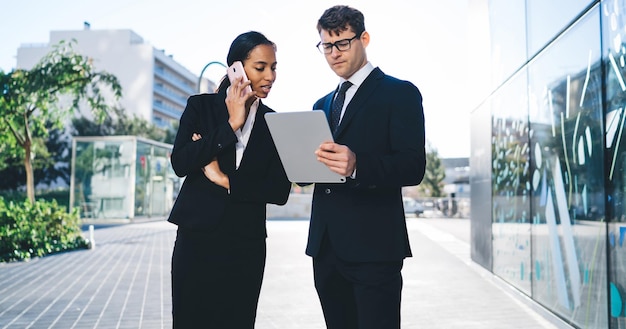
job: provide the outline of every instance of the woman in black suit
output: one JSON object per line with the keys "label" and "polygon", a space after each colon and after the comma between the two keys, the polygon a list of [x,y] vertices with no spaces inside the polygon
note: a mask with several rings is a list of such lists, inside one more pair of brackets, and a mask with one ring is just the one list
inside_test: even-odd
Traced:
{"label": "woman in black suit", "polygon": [[[235,80],[232,85],[225,75],[216,93],[191,96],[181,118],[171,157],[172,166],[178,177],[186,177],[168,220],[178,226],[177,235],[172,258],[172,296],[174,328],[253,328],[266,260],[266,207],[268,203],[284,205],[288,198],[290,186],[264,119],[264,114],[273,111],[260,101],[268,95],[276,77],[276,45],[260,33],[251,31],[240,35],[232,42],[227,58],[227,64],[242,61],[249,81]],[[244,88],[250,85],[252,90]]]}

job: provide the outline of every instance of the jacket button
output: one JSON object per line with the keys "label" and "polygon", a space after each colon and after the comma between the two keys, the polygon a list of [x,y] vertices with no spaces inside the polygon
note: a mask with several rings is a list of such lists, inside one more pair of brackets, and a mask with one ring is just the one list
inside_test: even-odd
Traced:
{"label": "jacket button", "polygon": [[222,144],[220,143],[217,144],[218,149],[222,149]]}
{"label": "jacket button", "polygon": [[325,194],[330,194],[331,193],[331,189],[330,188],[326,188],[328,189],[325,189]]}

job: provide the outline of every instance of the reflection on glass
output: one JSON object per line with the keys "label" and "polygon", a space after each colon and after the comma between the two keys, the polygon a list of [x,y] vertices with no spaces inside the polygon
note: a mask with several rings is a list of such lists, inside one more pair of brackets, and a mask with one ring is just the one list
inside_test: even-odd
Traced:
{"label": "reflection on glass", "polygon": [[607,190],[608,197],[609,247],[609,283],[611,328],[626,328],[626,313],[624,305],[626,305],[626,246],[623,241],[626,234],[626,137],[623,124],[626,120],[626,85],[624,81],[626,76],[626,4],[622,1],[603,1],[602,6],[603,38],[604,52],[606,96],[606,104],[604,110],[605,121],[607,162],[608,177]]}
{"label": "reflection on glass", "polygon": [[492,160],[493,222],[492,226],[493,246],[493,272],[509,282],[521,290],[530,295],[531,291],[531,274],[530,217],[529,144],[528,128],[527,87],[526,71],[524,70],[496,92],[492,98],[493,107],[498,110],[493,112],[492,143]]}
{"label": "reflection on glass", "polygon": [[494,86],[498,86],[515,72],[519,67],[527,61],[526,50],[525,0],[517,0],[497,1],[489,0],[489,29],[491,45],[491,70],[493,75],[492,80]]}
{"label": "reflection on glass", "polygon": [[129,218],[128,182],[130,177],[130,168],[133,156],[133,146],[131,141],[95,141],[91,142],[77,142],[75,165],[76,189],[75,206],[78,206],[83,218]]}
{"label": "reflection on glass", "polygon": [[597,6],[529,64],[529,106],[532,191],[533,195],[531,203],[532,214],[533,298],[578,326],[586,328],[607,328],[607,283],[605,249],[606,226],[604,222],[604,186],[602,108],[602,76],[600,58],[599,9]]}
{"label": "reflection on glass", "polygon": [[542,48],[555,36],[573,21],[587,7],[595,1],[589,0],[527,0],[527,6],[526,6],[528,21],[528,52],[529,58],[532,57]]}
{"label": "reflection on glass", "polygon": [[174,179],[172,179],[169,155],[169,150],[138,142],[137,147],[135,199],[135,214],[138,216],[164,216],[168,214],[173,204]]}

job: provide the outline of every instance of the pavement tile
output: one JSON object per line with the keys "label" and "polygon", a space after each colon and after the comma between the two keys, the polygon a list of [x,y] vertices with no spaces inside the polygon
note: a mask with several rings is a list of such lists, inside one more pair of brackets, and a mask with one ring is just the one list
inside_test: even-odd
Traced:
{"label": "pavement tile", "polygon": [[[131,224],[95,227],[96,248],[89,250],[73,251],[17,263],[0,264],[0,328],[150,328],[171,328],[170,267],[171,255],[177,227],[162,220]],[[421,218],[406,218],[414,256],[404,261],[403,280],[402,328],[499,328],[571,328],[496,277],[470,260],[469,251],[469,220]],[[256,329],[316,329],[325,327],[322,312],[313,286],[312,261],[304,252],[308,227],[308,220],[268,220],[268,250],[265,277],[260,298],[256,325]]]}

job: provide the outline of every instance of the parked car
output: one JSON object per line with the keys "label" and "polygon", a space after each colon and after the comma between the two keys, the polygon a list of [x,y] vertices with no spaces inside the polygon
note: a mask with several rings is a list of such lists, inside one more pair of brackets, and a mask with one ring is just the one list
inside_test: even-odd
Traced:
{"label": "parked car", "polygon": [[405,214],[410,214],[414,215],[418,217],[423,214],[424,210],[424,208],[422,204],[416,200],[412,198],[408,197],[403,197],[403,201],[404,209]]}

